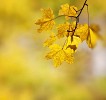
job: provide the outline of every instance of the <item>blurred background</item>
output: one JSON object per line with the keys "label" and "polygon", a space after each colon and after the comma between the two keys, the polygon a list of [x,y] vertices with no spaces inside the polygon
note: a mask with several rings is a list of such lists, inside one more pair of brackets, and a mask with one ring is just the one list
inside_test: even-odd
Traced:
{"label": "blurred background", "polygon": [[[93,50],[89,49],[85,43],[82,44],[75,55],[75,61],[72,65],[64,63],[59,68],[54,68],[52,61],[48,61],[45,59],[45,55],[47,52],[49,50],[43,47],[43,43],[47,37],[49,35],[44,32],[40,34],[35,30],[39,27],[34,24],[41,15],[40,9],[49,7],[53,9],[56,16],[58,13],[58,11],[61,5],[65,3],[70,3],[76,6],[80,9],[85,1],[83,0],[55,0],[57,1],[51,0],[0,0],[0,100],[106,100],[106,1],[96,0],[88,0],[89,9],[90,17],[90,24],[98,24],[101,30],[99,32],[103,38],[103,41],[98,41],[97,46]],[[87,18],[86,7],[80,18],[80,23],[87,23]],[[58,18],[57,23],[61,23],[64,21]]]}

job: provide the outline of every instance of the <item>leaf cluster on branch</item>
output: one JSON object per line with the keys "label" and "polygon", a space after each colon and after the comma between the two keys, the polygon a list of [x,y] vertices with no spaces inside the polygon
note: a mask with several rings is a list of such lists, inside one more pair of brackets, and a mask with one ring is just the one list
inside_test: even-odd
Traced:
{"label": "leaf cluster on branch", "polygon": [[[42,18],[38,19],[35,24],[40,26],[38,30],[39,34],[40,33],[44,31],[52,30],[55,24],[55,19],[59,18],[63,16],[65,17],[65,22],[63,24],[59,24],[57,27],[57,32],[55,35],[52,31],[48,39],[44,42],[44,46],[45,46],[49,47],[50,51],[46,56],[47,59],[52,59],[56,67],[62,64],[63,61],[65,61],[70,64],[73,63],[74,58],[73,55],[76,52],[79,45],[80,44],[85,40],[89,48],[94,48],[99,37],[98,36],[98,31],[100,30],[96,30],[91,26],[89,24],[89,20],[87,24],[80,24],[79,22],[79,18],[82,12],[86,5],[88,14],[88,19],[89,19],[89,15],[88,8],[87,0],[85,0],[85,1],[81,9],[78,10],[78,8],[67,3],[62,5],[61,5],[58,16],[56,17],[54,16],[53,11],[51,8],[45,9],[41,9],[42,13],[43,13]],[[63,45],[61,46],[55,43],[55,42],[61,38],[65,38],[64,37],[66,38]]]}

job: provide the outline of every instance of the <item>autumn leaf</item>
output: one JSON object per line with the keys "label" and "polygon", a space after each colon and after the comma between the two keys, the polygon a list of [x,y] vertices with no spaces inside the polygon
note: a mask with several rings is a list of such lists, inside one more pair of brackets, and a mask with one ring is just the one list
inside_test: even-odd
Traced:
{"label": "autumn leaf", "polygon": [[58,67],[59,66],[61,65],[63,61],[65,61],[70,64],[74,63],[73,62],[74,57],[73,56],[71,52],[71,49],[67,48],[69,49],[64,49],[66,50],[62,49],[56,53],[53,57],[54,66]]}
{"label": "autumn leaf", "polygon": [[38,31],[40,33],[45,30],[45,31],[50,30],[52,29],[55,23],[53,19],[54,19],[54,15],[52,9],[50,8],[46,9],[42,9],[40,10],[44,13],[43,14],[42,18],[37,20],[35,24],[38,25],[40,25],[40,29],[39,27]]}
{"label": "autumn leaf", "polygon": [[70,48],[66,49],[64,49],[60,46],[56,44],[51,45],[49,48],[52,50],[46,55],[46,59],[52,59],[54,64],[54,66],[58,67],[58,66],[62,64],[63,61],[66,61],[68,63],[73,63],[73,57],[71,51],[71,49]]}
{"label": "autumn leaf", "polygon": [[61,46],[57,45],[58,44],[54,44],[50,46],[49,47],[51,51],[46,55],[46,59],[52,59],[52,58],[57,52],[61,50]]}
{"label": "autumn leaf", "polygon": [[64,56],[62,51],[62,47],[56,44],[54,44],[49,47],[51,51],[46,55],[46,59],[53,59],[53,62],[56,67],[60,65],[61,65],[61,64],[64,60]]}
{"label": "autumn leaf", "polygon": [[65,54],[63,50],[62,49],[56,53],[53,57],[54,66],[58,67],[59,66],[60,66],[65,59]]}
{"label": "autumn leaf", "polygon": [[61,5],[61,9],[59,11],[59,15],[65,15],[66,20],[70,19],[69,15],[70,16],[77,16],[77,7],[73,6],[70,6],[70,5],[66,3],[66,4]]}
{"label": "autumn leaf", "polygon": [[78,24],[76,31],[75,29],[75,34],[73,35],[78,35],[80,37],[81,41],[87,40],[86,39],[88,36],[88,26],[89,25],[85,24],[84,25]]}
{"label": "autumn leaf", "polygon": [[71,49],[71,53],[75,53],[76,50],[81,42],[81,39],[79,37],[75,36],[73,36],[73,41],[71,41],[71,37],[70,35],[67,39],[65,46],[64,44],[64,49],[70,48]]}
{"label": "autumn leaf", "polygon": [[48,46],[48,47],[53,44],[53,42],[57,41],[56,40],[56,36],[52,33],[49,38],[50,39],[48,39],[44,42],[44,46]]}
{"label": "autumn leaf", "polygon": [[65,60],[67,63],[72,64],[74,59],[72,52],[73,51],[69,48],[68,48],[64,50],[65,52]]}
{"label": "autumn leaf", "polygon": [[[68,32],[66,31],[69,30],[69,25],[71,25],[67,22],[63,24],[61,24],[57,27],[58,31],[57,37],[60,38],[64,38],[62,37],[67,36]],[[71,31],[71,28],[70,29]]]}
{"label": "autumn leaf", "polygon": [[88,37],[86,41],[89,47],[90,48],[94,48],[96,44],[98,39],[99,39],[96,33],[94,32],[90,29],[89,28],[89,32]]}
{"label": "autumn leaf", "polygon": [[76,45],[78,47],[81,42],[81,38],[77,37],[78,36],[73,36],[73,40],[71,44],[72,45]]}

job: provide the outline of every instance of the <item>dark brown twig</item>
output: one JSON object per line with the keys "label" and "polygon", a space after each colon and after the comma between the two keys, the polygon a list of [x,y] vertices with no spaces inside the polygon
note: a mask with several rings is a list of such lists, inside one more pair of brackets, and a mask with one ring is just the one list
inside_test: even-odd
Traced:
{"label": "dark brown twig", "polygon": [[[85,6],[87,6],[87,10],[88,14],[89,17],[88,7],[87,0],[85,0],[85,1],[81,9],[77,11],[75,11],[79,14],[75,17],[73,18],[76,18],[76,24],[74,30],[70,31],[71,30],[67,30],[67,32],[73,32],[73,34],[71,36],[71,41],[73,41],[73,36],[77,28],[79,22],[79,18]],[[88,17],[88,19],[89,19],[89,18]],[[89,23],[89,20],[88,21]],[[88,24],[88,26],[89,26],[89,25]]]}

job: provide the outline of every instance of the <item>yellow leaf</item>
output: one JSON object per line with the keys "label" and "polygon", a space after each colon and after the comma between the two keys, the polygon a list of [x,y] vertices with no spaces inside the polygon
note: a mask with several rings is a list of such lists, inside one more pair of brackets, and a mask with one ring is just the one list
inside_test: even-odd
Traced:
{"label": "yellow leaf", "polygon": [[41,9],[42,13],[43,11],[43,16],[42,17],[46,19],[53,19],[54,17],[53,10],[50,8],[46,9]]}
{"label": "yellow leaf", "polygon": [[86,40],[88,35],[88,25],[86,24],[82,25],[78,24],[77,29],[75,31],[74,35],[78,35],[82,41]]}
{"label": "yellow leaf", "polygon": [[90,48],[94,48],[96,44],[98,39],[99,39],[95,32],[93,32],[90,28],[89,31],[88,37],[86,41],[89,47]]}
{"label": "yellow leaf", "polygon": [[[57,37],[59,38],[63,38],[65,36],[69,36],[70,35],[71,37],[72,33],[72,28],[73,30],[72,26],[73,25],[67,22],[63,24],[61,24],[59,25],[57,29],[58,29],[58,32]],[[69,29],[70,32],[68,32]]]}
{"label": "yellow leaf", "polygon": [[47,59],[53,59],[54,66],[56,66],[56,67],[62,64],[63,61],[66,61],[68,63],[73,63],[73,58],[70,48],[66,49],[62,49],[62,47],[56,44],[52,45],[50,47],[51,50],[46,56]]}
{"label": "yellow leaf", "polygon": [[81,39],[79,37],[75,36],[73,36],[73,38],[72,45],[76,45],[78,47],[81,42]]}
{"label": "yellow leaf", "polygon": [[81,42],[81,39],[79,37],[73,36],[73,41],[71,43],[71,37],[70,35],[67,39],[65,46],[64,44],[64,49],[70,48],[71,49],[71,53],[75,53],[76,50]]}
{"label": "yellow leaf", "polygon": [[46,55],[46,59],[52,59],[52,58],[58,51],[62,49],[61,46],[57,45],[58,44],[54,44],[50,46],[49,47],[51,51]]}
{"label": "yellow leaf", "polygon": [[60,38],[61,38],[67,35],[67,30],[69,30],[69,23],[67,22],[63,24],[61,24],[59,25],[57,29],[58,29],[58,32],[57,37]]}
{"label": "yellow leaf", "polygon": [[70,64],[72,64],[74,59],[73,55],[72,54],[72,50],[70,48],[66,48],[68,49],[64,50],[65,52],[66,57],[65,55],[65,61]]}
{"label": "yellow leaf", "polygon": [[45,30],[45,31],[50,30],[52,29],[55,23],[53,19],[54,17],[54,15],[52,9],[48,8],[50,9],[44,9],[40,10],[44,13],[43,14],[42,18],[37,20],[35,24],[38,25],[40,25],[40,28],[38,30],[39,33]]}
{"label": "yellow leaf", "polygon": [[62,64],[62,63],[65,59],[65,55],[63,50],[62,49],[56,53],[53,57],[54,66],[56,66],[56,67]]}
{"label": "yellow leaf", "polygon": [[52,34],[53,35],[50,35],[49,39],[48,39],[44,42],[44,46],[48,46],[48,47],[53,44],[53,43],[56,39],[56,36]]}
{"label": "yellow leaf", "polygon": [[61,4],[61,9],[59,11],[59,15],[65,15],[65,17],[67,20],[71,17],[68,16],[77,16],[77,12],[75,11],[77,11],[77,7],[73,6],[71,6],[68,4],[63,4],[62,6]]}

